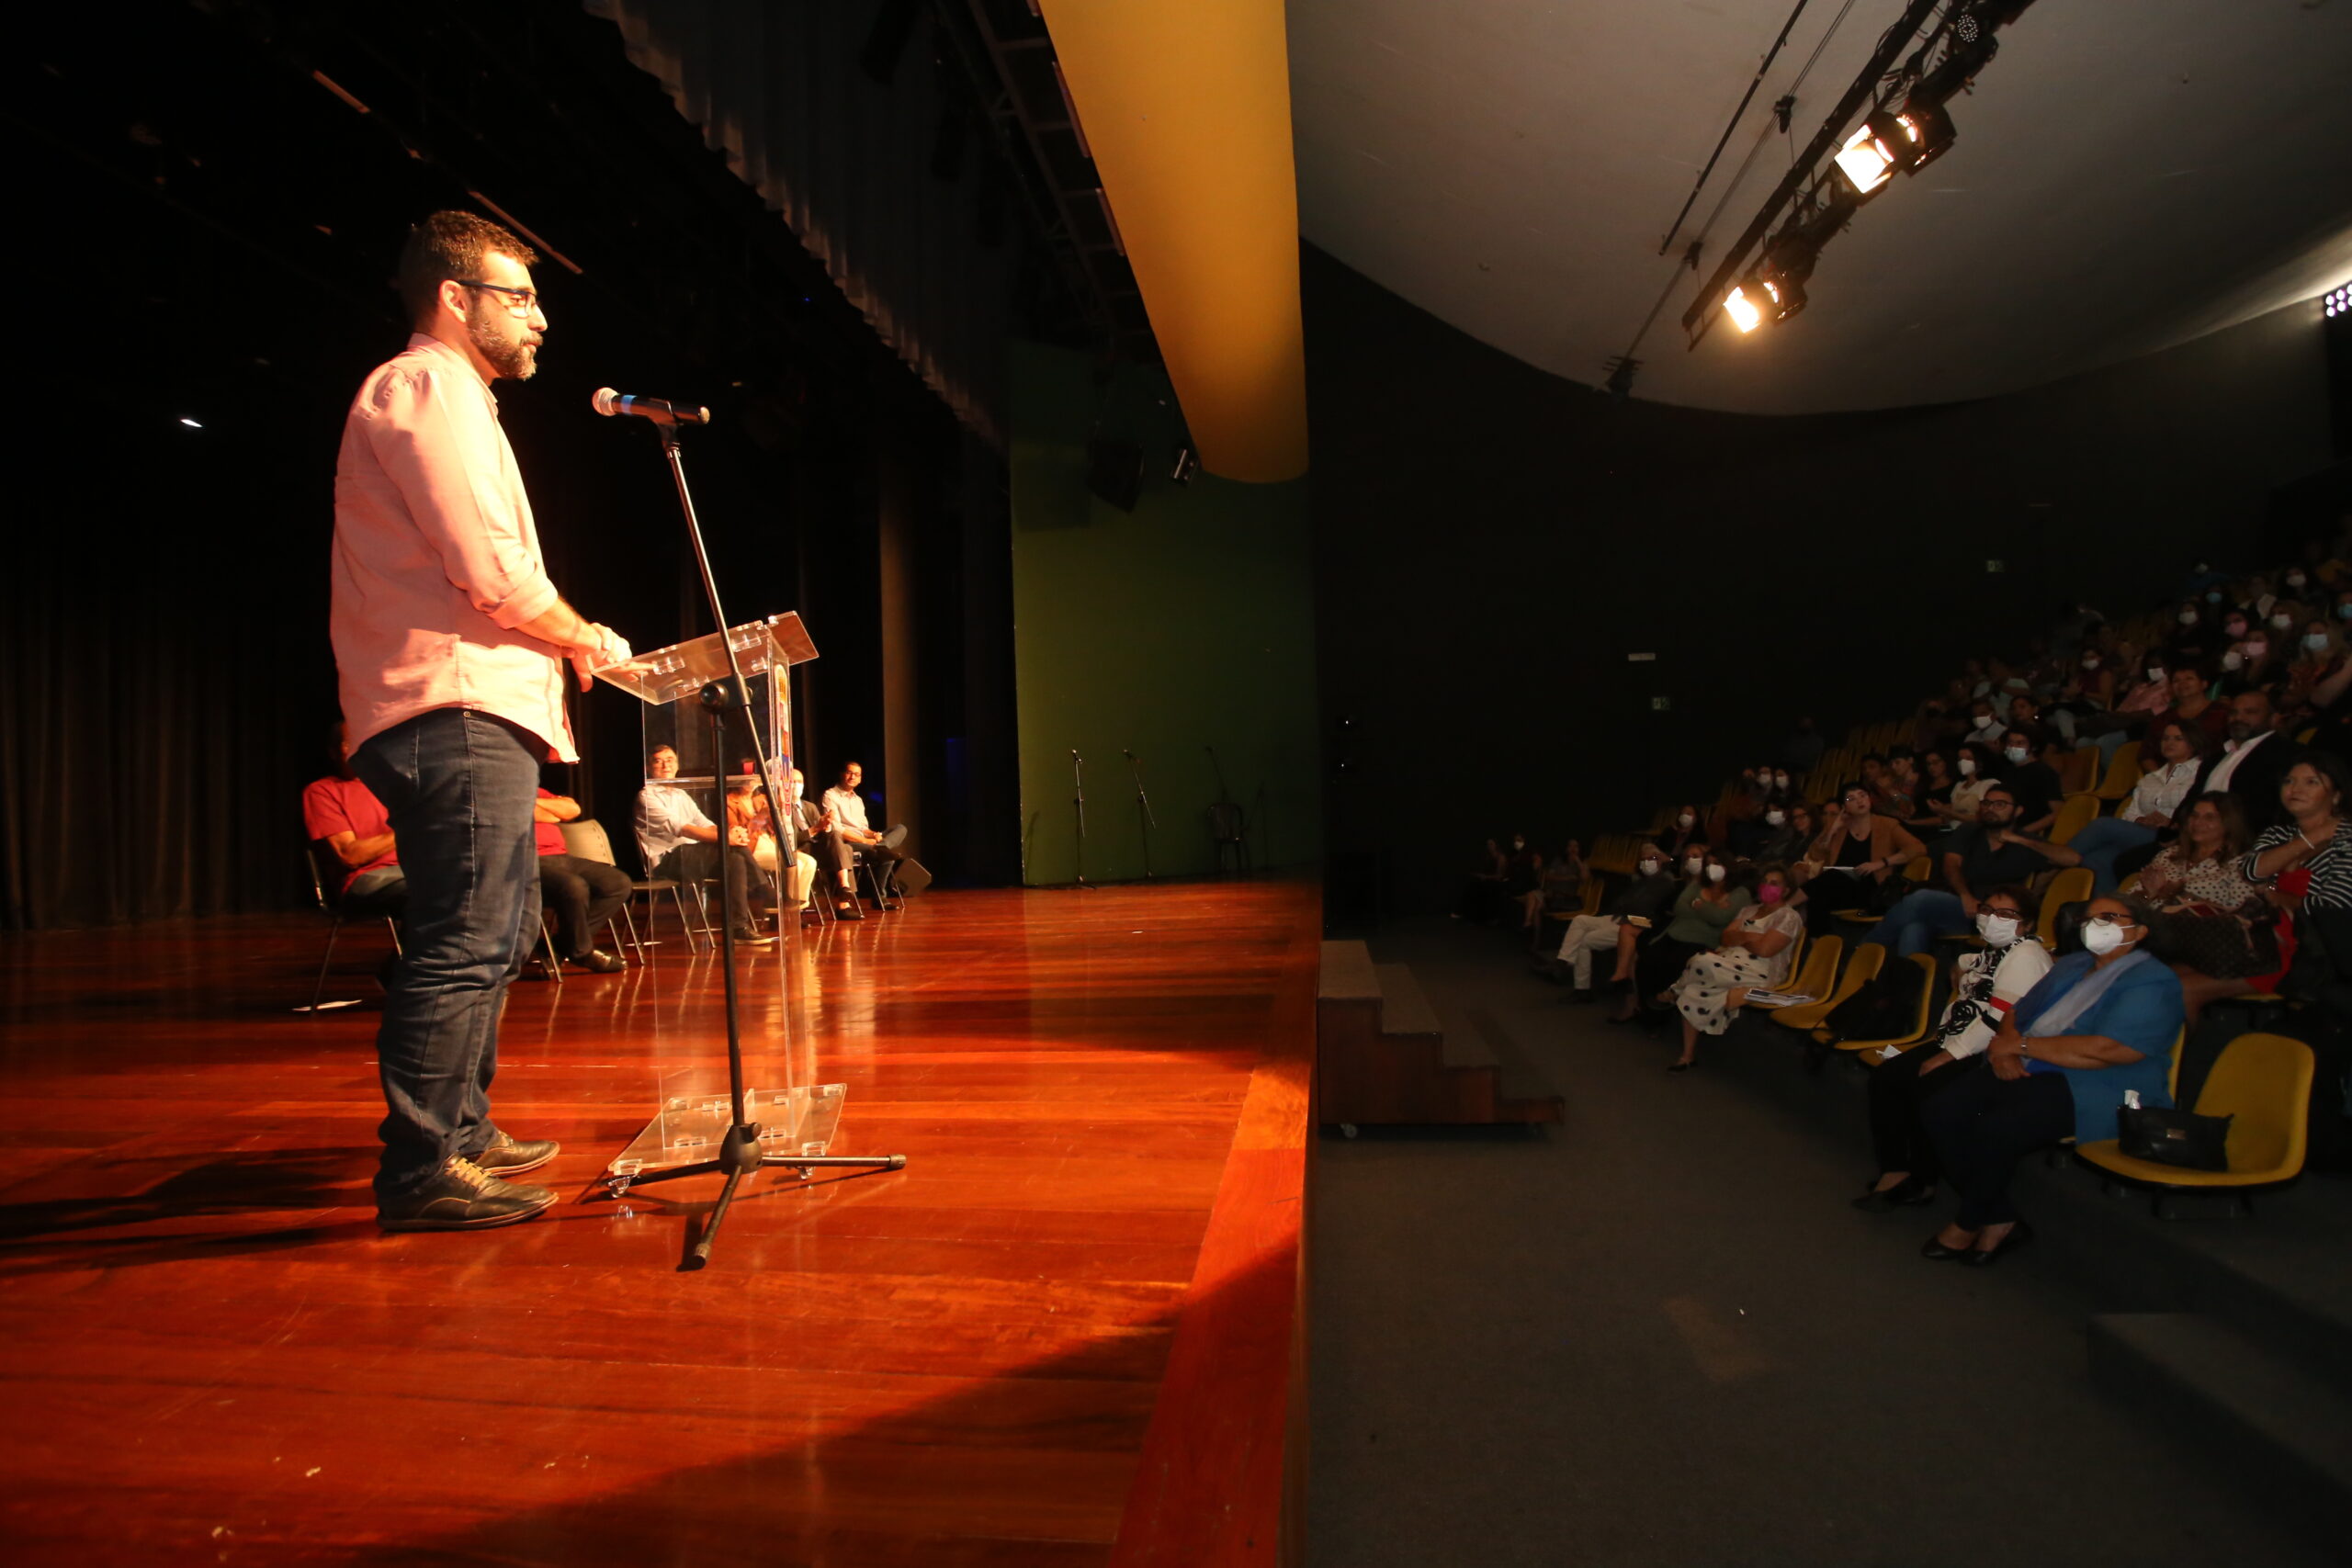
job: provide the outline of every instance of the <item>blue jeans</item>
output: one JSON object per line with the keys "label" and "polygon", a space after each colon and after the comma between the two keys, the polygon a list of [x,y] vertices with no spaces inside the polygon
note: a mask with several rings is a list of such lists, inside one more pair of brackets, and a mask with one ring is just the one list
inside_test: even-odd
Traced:
{"label": "blue jeans", "polygon": [[537,937],[541,896],[532,814],[545,744],[515,725],[469,709],[431,710],[368,739],[351,757],[352,768],[386,807],[406,880],[405,950],[389,988],[378,1041],[379,1076],[389,1111],[379,1131],[384,1146],[375,1188],[381,1204],[437,1174],[450,1156],[480,1154],[493,1138],[487,1093],[496,1067],[496,1035],[508,986]]}
{"label": "blue jeans", "polygon": [[1879,943],[1898,957],[1928,951],[1938,935],[1964,933],[1972,925],[1959,897],[1949,892],[1923,888],[1905,895],[1868,931],[1861,941]]}
{"label": "blue jeans", "polygon": [[2085,825],[2067,845],[2080,855],[2084,864],[2093,870],[2097,895],[2112,894],[2119,882],[2114,870],[2117,859],[2122,852],[2152,842],[2157,837],[2154,830],[2120,818],[2098,818]]}

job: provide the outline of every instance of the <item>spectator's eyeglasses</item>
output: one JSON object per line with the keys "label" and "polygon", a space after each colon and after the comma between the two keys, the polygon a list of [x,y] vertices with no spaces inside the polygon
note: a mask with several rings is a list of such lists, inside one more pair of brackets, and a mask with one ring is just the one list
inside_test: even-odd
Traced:
{"label": "spectator's eyeglasses", "polygon": [[501,286],[475,280],[452,280],[458,282],[461,287],[492,291],[507,297],[504,302],[512,314],[526,317],[538,309],[538,298],[535,290]]}

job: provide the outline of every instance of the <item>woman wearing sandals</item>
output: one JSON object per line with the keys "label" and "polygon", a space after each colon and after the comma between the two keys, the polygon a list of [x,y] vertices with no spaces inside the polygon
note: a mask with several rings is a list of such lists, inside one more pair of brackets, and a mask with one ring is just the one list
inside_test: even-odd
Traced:
{"label": "woman wearing sandals", "polygon": [[2053,965],[2050,953],[2031,934],[2035,916],[2031,895],[2020,885],[1995,886],[1979,897],[1975,929],[1987,945],[1964,954],[1956,963],[1952,994],[1936,1032],[1921,1043],[1872,1067],[1868,1084],[1869,1121],[1881,1174],[1853,1206],[1871,1213],[1931,1201],[1942,1168],[1919,1117],[1925,1100],[1983,1068],[1986,1048],[2013,1008]]}

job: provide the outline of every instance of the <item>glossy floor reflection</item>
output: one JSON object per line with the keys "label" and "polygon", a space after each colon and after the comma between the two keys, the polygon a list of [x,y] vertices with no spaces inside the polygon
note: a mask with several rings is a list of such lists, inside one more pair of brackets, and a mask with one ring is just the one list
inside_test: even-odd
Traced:
{"label": "glossy floor reflection", "polygon": [[594,1180],[679,1076],[724,1072],[718,965],[668,944],[650,967],[514,988],[494,1097],[502,1125],[565,1143],[547,1177],[567,1199],[544,1221],[481,1235],[383,1236],[371,1223],[374,987],[381,934],[347,931],[328,995],[371,998],[357,1009],[302,1015],[323,924],[278,917],[10,939],[0,949],[0,1330],[7,1346],[1,1528],[13,1563],[83,1562],[129,1552],[150,1562],[670,1562],[738,1548],[760,1562],[1068,1564],[1109,1562],[1255,1069],[1311,1031],[1317,913],[1311,888],[1251,882],[1069,893],[932,893],[900,916],[826,929],[745,965],[744,1016],[755,1074],[849,1085],[839,1152],[905,1152],[905,1172],[797,1179],[763,1175],[729,1217],[710,1270],[676,1273],[688,1222],[717,1187],[700,1180],[599,1201]]}

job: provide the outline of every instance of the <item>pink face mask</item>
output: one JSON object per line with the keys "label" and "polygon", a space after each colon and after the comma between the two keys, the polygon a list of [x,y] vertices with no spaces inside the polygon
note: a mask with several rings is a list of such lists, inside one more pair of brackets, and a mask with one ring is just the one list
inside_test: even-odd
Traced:
{"label": "pink face mask", "polygon": [[1779,903],[1784,896],[1785,889],[1778,885],[1767,884],[1758,888],[1758,897],[1760,902],[1766,905],[1773,905]]}

